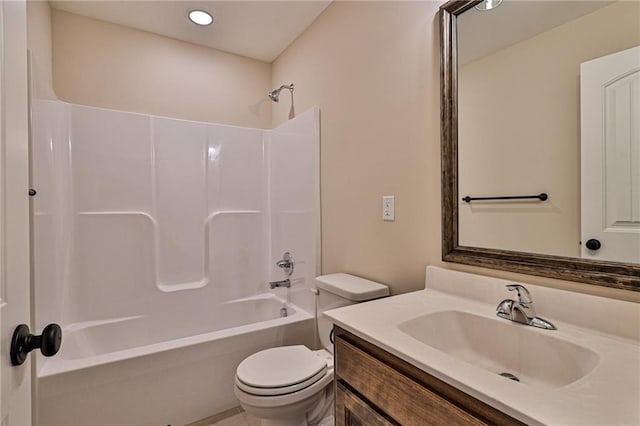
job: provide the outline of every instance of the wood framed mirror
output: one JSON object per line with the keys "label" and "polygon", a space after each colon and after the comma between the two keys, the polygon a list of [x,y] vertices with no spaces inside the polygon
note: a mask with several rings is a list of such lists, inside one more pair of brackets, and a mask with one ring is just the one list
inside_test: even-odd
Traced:
{"label": "wood framed mirror", "polygon": [[[461,240],[461,209],[470,209],[470,203],[464,201],[460,190],[461,168],[460,159],[471,154],[461,155],[460,135],[464,132],[467,142],[480,133],[460,130],[474,110],[465,109],[464,120],[460,114],[459,90],[461,83],[459,73],[460,51],[459,41],[460,17],[484,2],[479,0],[452,0],[440,7],[441,51],[441,150],[442,172],[442,257],[443,261],[483,267],[635,291],[640,291],[640,257],[634,251],[640,252],[640,222],[636,206],[632,218],[622,222],[630,227],[632,235],[630,252],[633,260],[600,260],[582,245],[586,235],[579,230],[585,219],[580,216],[581,203],[580,190],[580,119],[581,109],[580,104],[581,64],[573,65],[572,89],[576,107],[574,129],[575,137],[565,137],[562,141],[571,139],[572,156],[577,164],[574,168],[577,172],[576,182],[572,184],[577,206],[570,223],[575,230],[571,237],[573,255],[564,255],[562,251],[529,249],[494,242],[475,244],[468,244],[465,234]],[[549,201],[544,200],[545,211],[540,206],[543,200],[507,202],[510,208],[504,209],[504,201],[492,202],[476,210],[488,216],[501,208],[530,219],[530,213],[559,218],[563,209],[560,205],[557,189],[549,191]],[[546,192],[546,188],[533,188],[523,184],[522,192],[535,194]],[[640,182],[633,187],[632,203],[640,203]],[[508,104],[499,110],[517,113],[523,109],[517,104]],[[493,194],[470,194],[474,196],[499,195],[517,195],[504,192],[504,188],[497,188]],[[619,2],[600,2],[599,10],[610,13],[608,8]],[[631,179],[640,176],[638,164],[632,162]],[[581,12],[580,20],[592,19],[593,11]],[[493,178],[493,182],[518,180],[513,177]],[[554,234],[548,237],[541,233],[538,238],[554,239],[557,232],[549,227]],[[510,232],[502,229],[491,229],[493,235]],[[636,75],[632,77],[640,82],[640,70],[636,70]],[[495,23],[487,27],[487,32],[494,32]],[[541,127],[553,127],[545,121]],[[496,168],[491,164],[486,164],[486,168]],[[555,23],[553,28],[559,28],[561,24]],[[619,50],[629,49],[624,44]],[[511,43],[509,49],[518,48]],[[487,105],[484,101],[474,105]],[[550,2],[527,2],[532,3],[554,3]],[[529,227],[527,223],[519,228]]]}

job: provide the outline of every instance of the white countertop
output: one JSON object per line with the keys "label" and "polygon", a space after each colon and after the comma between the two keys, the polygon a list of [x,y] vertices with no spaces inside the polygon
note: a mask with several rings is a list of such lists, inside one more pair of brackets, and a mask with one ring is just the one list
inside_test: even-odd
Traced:
{"label": "white countertop", "polygon": [[[612,310],[607,318],[580,320],[578,325],[557,319],[550,310],[545,311],[544,318],[553,322],[559,329],[554,331],[531,328],[533,333],[553,333],[553,337],[590,349],[599,355],[598,364],[588,374],[574,382],[560,388],[545,388],[512,381],[479,367],[453,357],[413,338],[398,328],[401,323],[426,314],[442,311],[461,311],[484,317],[493,321],[504,321],[516,327],[528,327],[498,318],[495,314],[495,308],[502,299],[496,298],[494,305],[482,300],[504,286],[505,281],[483,277],[478,281],[478,276],[433,268],[427,279],[427,289],[328,311],[324,313],[341,327],[478,399],[528,424],[571,425],[640,425],[640,344],[634,337],[640,324],[640,309],[636,304],[527,285],[535,303],[537,294],[542,301],[552,299],[574,304],[563,311],[580,310],[603,305]],[[468,276],[473,277],[480,297],[470,297],[470,289],[463,283]],[[610,332],[618,321],[625,322],[628,329],[623,333]],[[430,277],[434,281],[446,278],[451,291],[443,291],[442,283],[429,284]],[[593,320],[594,328],[588,327]],[[460,294],[463,287],[466,295]],[[543,350],[539,356],[546,356]]]}

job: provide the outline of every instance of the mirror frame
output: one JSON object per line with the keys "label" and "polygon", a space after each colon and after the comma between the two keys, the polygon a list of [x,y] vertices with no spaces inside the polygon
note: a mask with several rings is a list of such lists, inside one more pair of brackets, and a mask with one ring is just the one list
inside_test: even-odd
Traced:
{"label": "mirror frame", "polygon": [[458,209],[458,139],[457,66],[457,16],[481,2],[481,0],[451,0],[440,7],[440,38],[441,108],[442,219],[442,261],[483,267],[519,273],[567,280],[590,284],[634,291],[640,291],[640,265],[521,252],[465,246],[459,246]]}

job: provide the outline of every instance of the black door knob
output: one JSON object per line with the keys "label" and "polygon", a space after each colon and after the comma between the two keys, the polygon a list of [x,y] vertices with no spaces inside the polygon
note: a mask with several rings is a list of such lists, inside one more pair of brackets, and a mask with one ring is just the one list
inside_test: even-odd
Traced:
{"label": "black door knob", "polygon": [[586,243],[586,247],[590,250],[597,250],[601,248],[601,244],[599,240],[595,239],[589,239]]}
{"label": "black door knob", "polygon": [[39,348],[43,355],[49,357],[54,355],[58,352],[61,345],[62,335],[61,327],[57,324],[50,324],[45,327],[41,335],[35,335],[30,333],[29,327],[25,324],[20,324],[14,331],[11,342],[10,351],[10,357],[12,365],[17,366],[23,364],[29,352]]}

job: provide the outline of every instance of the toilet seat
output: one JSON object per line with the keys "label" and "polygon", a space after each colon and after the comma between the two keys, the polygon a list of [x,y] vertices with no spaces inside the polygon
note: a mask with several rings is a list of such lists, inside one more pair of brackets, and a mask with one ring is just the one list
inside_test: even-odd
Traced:
{"label": "toilet seat", "polygon": [[277,396],[292,393],[308,387],[316,382],[326,375],[326,368],[310,378],[299,383],[290,386],[269,388],[254,387],[244,384],[236,375],[236,384],[238,388],[248,393],[259,396]]}
{"label": "toilet seat", "polygon": [[238,388],[247,393],[258,396],[277,396],[292,393],[306,388],[317,382],[327,374],[327,361],[302,345],[271,348],[258,352],[247,358],[238,366],[236,373],[236,384]]}
{"label": "toilet seat", "polygon": [[278,409],[281,407],[291,406],[293,404],[298,404],[321,395],[322,391],[332,384],[334,377],[334,373],[333,368],[329,368],[326,373],[321,379],[307,387],[298,391],[287,394],[268,396],[255,395],[244,391],[237,386],[238,381],[236,377],[234,389],[234,393],[240,402],[242,406],[249,406],[262,409]]}

